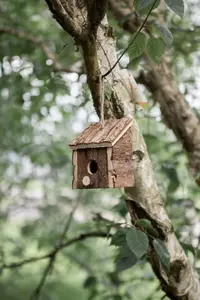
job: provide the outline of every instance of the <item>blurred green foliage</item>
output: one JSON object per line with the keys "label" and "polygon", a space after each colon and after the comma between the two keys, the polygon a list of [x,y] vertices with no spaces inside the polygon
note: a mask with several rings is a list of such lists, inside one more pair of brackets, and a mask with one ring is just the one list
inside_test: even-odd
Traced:
{"label": "blurred green foliage", "polygon": [[[28,39],[0,31],[0,165],[0,295],[2,300],[27,300],[38,284],[48,260],[31,263],[18,268],[5,269],[3,265],[23,260],[30,257],[43,255],[51,250],[58,241],[71,211],[79,198],[80,203],[74,214],[71,226],[66,238],[70,239],[87,232],[100,231],[115,233],[115,229],[107,219],[116,223],[130,222],[120,190],[98,190],[77,192],[71,189],[72,174],[71,153],[68,146],[71,141],[88,123],[97,120],[86,84],[85,74],[55,72],[52,63],[39,46]],[[47,279],[41,294],[41,300],[127,299],[160,300],[163,294],[149,265],[143,260],[132,268],[123,272],[117,272],[115,258],[118,254],[116,246],[110,246],[110,239],[90,238],[63,249],[58,255],[52,271]],[[180,144],[169,129],[162,122],[159,109],[147,94],[149,101],[149,108],[136,114],[144,135],[152,161],[155,175],[168,213],[173,223],[175,231],[192,263],[194,257],[194,247],[197,243],[199,232],[200,201],[197,187],[188,173],[186,156]],[[2,0],[0,4],[0,28],[11,28],[25,31],[29,36],[40,39],[52,51],[63,68],[70,68],[81,61],[81,54],[77,50],[73,40],[55,23],[43,0],[26,0],[10,1]],[[190,103],[198,110],[195,103],[199,87],[197,80],[198,71],[195,66],[199,63],[199,25],[193,21],[194,8],[199,9],[193,0],[188,11],[190,19],[181,20],[177,17],[169,13],[170,22],[168,25],[174,36],[174,42],[170,50],[173,57],[173,67],[181,89]],[[118,37],[118,51],[126,47],[129,36],[119,26],[109,13],[111,23]],[[134,67],[135,73],[143,67],[142,56]],[[200,254],[198,252],[196,266],[198,271],[200,267]]]}

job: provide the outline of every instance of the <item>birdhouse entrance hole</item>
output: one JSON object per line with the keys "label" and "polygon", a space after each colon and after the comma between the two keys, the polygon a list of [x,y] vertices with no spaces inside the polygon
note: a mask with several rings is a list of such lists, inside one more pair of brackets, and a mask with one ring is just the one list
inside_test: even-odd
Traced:
{"label": "birdhouse entrance hole", "polygon": [[91,160],[88,165],[87,169],[89,174],[95,174],[98,170],[98,165],[96,161],[95,160]]}

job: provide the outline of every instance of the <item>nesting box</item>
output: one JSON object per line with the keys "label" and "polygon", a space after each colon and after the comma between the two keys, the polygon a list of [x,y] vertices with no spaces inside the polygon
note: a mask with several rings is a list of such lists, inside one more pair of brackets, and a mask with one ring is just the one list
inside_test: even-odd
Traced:
{"label": "nesting box", "polygon": [[105,188],[117,188],[134,186],[134,181],[132,163],[132,119],[128,118],[123,118],[121,119],[114,119],[105,120],[104,126],[100,123],[96,123],[91,125],[80,134],[70,145],[70,146],[73,151],[73,163],[74,167],[73,182],[73,189],[80,189]]}

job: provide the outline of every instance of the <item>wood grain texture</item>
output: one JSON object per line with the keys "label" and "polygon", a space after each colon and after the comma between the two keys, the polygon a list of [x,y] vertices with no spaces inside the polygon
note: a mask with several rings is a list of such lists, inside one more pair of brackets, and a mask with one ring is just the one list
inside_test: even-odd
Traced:
{"label": "wood grain texture", "polygon": [[114,146],[113,149],[112,159],[113,161],[113,167],[116,174],[114,180],[114,186],[115,188],[128,187],[133,187],[134,185],[133,165],[132,158],[133,149],[132,148],[132,128],[129,128],[127,132],[122,136]]}
{"label": "wood grain texture", "polygon": [[104,128],[100,122],[91,125],[80,134],[69,146],[73,149],[98,148],[96,147],[109,147],[113,146],[130,127],[132,123],[132,119],[128,118],[124,118],[120,119],[113,119],[105,120]]}
{"label": "wood grain texture", "polygon": [[112,158],[112,148],[107,148],[107,154],[108,170],[108,184],[109,188],[113,188],[114,186],[114,179],[113,181],[114,172]]}
{"label": "wood grain texture", "polygon": [[74,167],[73,170],[73,177],[72,188],[76,188],[77,184],[78,173],[77,164],[77,151],[73,151],[72,156],[72,162]]}
{"label": "wood grain texture", "polygon": [[114,188],[120,188],[129,187],[133,187],[134,185],[134,177],[132,173],[133,172],[132,169],[130,161],[113,161],[113,167],[115,171],[116,169],[116,174],[113,178],[114,182]]}
{"label": "wood grain texture", "polygon": [[[77,151],[77,180],[73,181],[76,182],[76,186],[73,186],[74,188],[83,189],[104,188],[109,187],[108,181],[107,154],[107,149],[105,148],[102,148],[98,149],[81,149]],[[89,171],[88,173],[88,164],[93,160],[97,161],[98,168],[97,172],[91,175]],[[84,185],[82,181],[84,177],[84,176],[88,176],[90,179],[90,184],[87,186]]]}

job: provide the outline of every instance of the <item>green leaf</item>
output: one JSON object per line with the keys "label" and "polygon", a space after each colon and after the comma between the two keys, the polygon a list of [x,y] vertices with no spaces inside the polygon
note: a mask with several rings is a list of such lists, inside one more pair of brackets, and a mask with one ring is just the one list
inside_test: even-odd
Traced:
{"label": "green leaf", "polygon": [[87,277],[83,285],[85,289],[86,288],[91,288],[89,287],[93,286],[97,284],[97,280],[96,277],[92,276],[88,276],[90,277]]}
{"label": "green leaf", "polygon": [[142,10],[148,6],[150,4],[154,5],[153,4],[153,1],[155,0],[140,0],[138,4],[140,10]]}
{"label": "green leaf", "polygon": [[97,287],[93,287],[89,289],[89,294],[87,299],[90,300],[94,300],[98,294],[99,293],[96,288]]}
{"label": "green leaf", "polygon": [[142,55],[130,61],[128,65],[127,64],[127,68],[133,70],[133,69],[137,69],[138,65],[139,65],[141,60],[142,60]]}
{"label": "green leaf", "polygon": [[138,259],[137,258],[132,252],[127,245],[126,245],[122,247],[120,252],[117,258],[116,262],[117,270],[119,271],[123,271],[129,268],[130,268],[137,263]]}
{"label": "green leaf", "polygon": [[152,227],[148,227],[147,230],[148,235],[155,237],[153,238],[158,238],[159,237],[159,233]]}
{"label": "green leaf", "polygon": [[174,193],[176,191],[179,186],[179,181],[175,181],[171,180],[168,186],[167,193]]}
{"label": "green leaf", "polygon": [[160,33],[161,37],[165,42],[167,45],[171,45],[173,41],[173,37],[171,32],[169,30],[166,25],[161,24],[157,21],[153,22],[153,24],[155,27]]}
{"label": "green leaf", "polygon": [[100,299],[105,300],[122,300],[125,298],[117,294],[112,294],[114,295],[106,295],[102,298]]}
{"label": "green leaf", "polygon": [[[148,14],[152,7],[153,3],[154,0],[149,1],[150,0],[143,1],[145,0],[134,0],[134,5],[135,9],[139,14],[143,15]],[[160,0],[157,0],[154,5],[154,6],[152,10],[156,9],[160,4]],[[148,2],[148,5],[146,5],[147,3]]]}
{"label": "green leaf", "polygon": [[155,250],[159,257],[162,264],[166,269],[168,272],[170,269],[170,256],[168,250],[163,242],[159,239],[155,239],[153,242],[153,246]]}
{"label": "green leaf", "polygon": [[147,219],[140,219],[137,223],[138,225],[144,228],[147,228],[151,226],[151,221],[150,221]]}
{"label": "green leaf", "polygon": [[157,229],[154,229],[151,223],[152,222],[147,219],[141,219],[136,223],[139,225],[143,228],[146,229],[147,235],[151,236],[152,237],[157,238],[159,237],[159,233],[155,230]]}
{"label": "green leaf", "polygon": [[139,260],[147,251],[149,245],[149,241],[147,235],[143,232],[140,230],[134,229],[132,229],[128,231],[126,235],[126,239],[128,246],[130,249]]}
{"label": "green leaf", "polygon": [[[141,56],[144,52],[145,51],[147,38],[145,34],[141,32],[140,32],[134,41],[129,48],[128,51],[130,59],[131,60],[132,60],[137,57]],[[134,39],[134,36],[133,37]]]}
{"label": "green leaf", "polygon": [[165,2],[169,7],[169,8],[182,18],[184,14],[184,1],[182,0],[165,0]]}
{"label": "green leaf", "polygon": [[123,228],[119,229],[112,237],[111,244],[109,245],[120,246],[124,246],[122,245],[126,244],[126,234],[128,230],[129,229]]}
{"label": "green leaf", "polygon": [[121,24],[125,23],[133,14],[134,16],[134,12],[130,12],[130,13],[121,18],[120,19],[118,23]]}
{"label": "green leaf", "polygon": [[170,182],[168,186],[168,193],[172,193],[176,191],[180,184],[180,179],[179,181],[178,174],[176,168],[177,167],[173,164],[169,163],[166,162],[162,167],[162,171],[167,175],[170,181]]}
{"label": "green leaf", "polygon": [[[194,255],[195,255],[195,248],[190,244],[186,244],[188,243],[181,242],[181,245],[187,254],[188,250],[189,251]],[[200,249],[199,252],[200,254]]]}
{"label": "green leaf", "polygon": [[113,300],[123,300],[122,296],[118,295],[114,295],[113,298]]}
{"label": "green leaf", "polygon": [[148,54],[152,61],[157,64],[159,63],[161,58],[164,53],[165,49],[165,45],[164,41],[160,38],[150,37],[148,40],[147,44],[147,48]]}
{"label": "green leaf", "polygon": [[108,272],[107,275],[109,278],[109,279],[114,286],[119,287],[121,284],[121,280],[118,272],[116,272],[116,270],[113,272]]}
{"label": "green leaf", "polygon": [[125,201],[120,201],[118,204],[113,207],[113,209],[117,212],[123,217],[125,217],[127,214],[127,208],[125,204]]}

